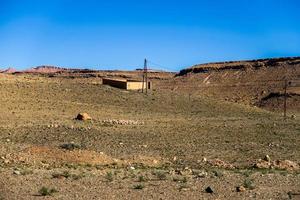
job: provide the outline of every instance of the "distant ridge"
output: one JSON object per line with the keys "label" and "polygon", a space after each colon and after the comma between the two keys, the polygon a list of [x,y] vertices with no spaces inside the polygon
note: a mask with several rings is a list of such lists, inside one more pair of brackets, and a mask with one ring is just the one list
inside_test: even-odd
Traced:
{"label": "distant ridge", "polygon": [[94,70],[79,68],[80,69],[70,68],[54,66],[42,65],[43,66],[39,66],[28,69],[21,71],[17,72],[20,73],[42,73],[40,74],[55,73],[72,72],[85,73],[90,72],[94,72],[98,70]]}
{"label": "distant ridge", "polygon": [[10,67],[4,70],[1,70],[0,73],[11,74],[17,72],[17,70],[13,68]]}
{"label": "distant ridge", "polygon": [[43,65],[44,66],[39,66],[35,67],[22,71],[24,73],[55,73],[64,71],[68,71],[70,69],[55,66],[51,66]]}
{"label": "distant ridge", "polygon": [[181,76],[185,75],[189,73],[204,73],[212,71],[229,70],[240,70],[251,69],[256,69],[264,67],[274,67],[283,65],[287,64],[289,65],[293,65],[300,64],[300,57],[284,57],[280,58],[272,58],[262,59],[250,60],[238,61],[216,62],[208,63],[204,64],[200,64],[192,66],[192,67],[181,70],[176,76]]}

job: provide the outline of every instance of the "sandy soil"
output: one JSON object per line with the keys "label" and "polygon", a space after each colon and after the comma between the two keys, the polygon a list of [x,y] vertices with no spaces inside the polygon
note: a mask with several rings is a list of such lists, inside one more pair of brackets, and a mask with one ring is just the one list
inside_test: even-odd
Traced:
{"label": "sandy soil", "polygon": [[[300,173],[298,169],[279,169],[275,168],[259,169],[253,167],[256,162],[269,154],[270,160],[289,160],[298,166],[300,161],[300,130],[299,111],[294,110],[287,115],[293,114],[297,116],[283,121],[281,114],[246,105],[223,101],[197,94],[188,95],[184,92],[168,90],[153,90],[147,95],[132,91],[125,91],[102,85],[97,81],[97,77],[86,78],[46,77],[31,75],[1,75],[0,80],[0,134],[0,199],[254,199],[298,199],[300,191]],[[89,121],[73,120],[79,112],[86,112],[93,118]],[[141,123],[124,125],[106,123],[112,120],[133,120]],[[246,191],[236,192],[237,186],[244,186]],[[204,190],[210,186],[213,190],[212,195]],[[70,149],[62,148],[63,144],[72,144]]]}

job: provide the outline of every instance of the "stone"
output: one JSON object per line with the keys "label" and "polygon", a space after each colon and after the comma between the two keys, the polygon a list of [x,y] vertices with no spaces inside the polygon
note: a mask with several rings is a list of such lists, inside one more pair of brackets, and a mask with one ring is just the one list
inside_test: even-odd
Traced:
{"label": "stone", "polygon": [[155,164],[155,165],[159,163],[159,161],[155,159],[153,160],[153,164]]}
{"label": "stone", "polygon": [[91,120],[92,118],[86,113],[79,113],[76,118],[76,120],[87,121],[87,120]]}
{"label": "stone", "polygon": [[284,170],[288,170],[292,171],[295,170],[299,170],[300,168],[299,164],[295,162],[288,160],[276,160],[272,162],[269,162],[265,160],[259,159],[254,165],[255,168],[265,169],[272,168]]}
{"label": "stone", "polygon": [[110,125],[142,125],[145,123],[143,122],[142,122],[134,120],[123,120],[107,119],[109,120],[105,120],[101,121],[105,124]]}
{"label": "stone", "polygon": [[226,162],[219,159],[214,159],[216,160],[212,160],[208,161],[209,164],[215,167],[228,169],[232,169],[236,168],[232,165],[233,164],[227,163]]}
{"label": "stone", "polygon": [[295,170],[299,170],[300,168],[299,164],[298,164],[295,162],[288,160],[284,160],[282,161],[278,160],[273,163],[275,164],[273,164],[275,168],[284,170],[288,170],[292,171]]}
{"label": "stone", "polygon": [[17,175],[21,175],[21,172],[19,170],[15,170],[14,169],[13,174]]}
{"label": "stone", "polygon": [[204,178],[208,176],[208,173],[206,171],[202,170],[194,170],[196,169],[192,170],[192,174],[196,177],[194,178]]}
{"label": "stone", "polygon": [[206,192],[211,194],[215,192],[213,190],[210,186],[205,189]]}
{"label": "stone", "polygon": [[264,157],[264,161],[271,162],[271,159],[269,155],[267,155]]}
{"label": "stone", "polygon": [[236,187],[236,189],[237,192],[242,192],[246,191],[246,188],[243,186],[240,186]]}
{"label": "stone", "polygon": [[266,160],[259,159],[254,165],[255,168],[262,169],[267,169],[271,167],[271,166],[270,162],[264,161]]}

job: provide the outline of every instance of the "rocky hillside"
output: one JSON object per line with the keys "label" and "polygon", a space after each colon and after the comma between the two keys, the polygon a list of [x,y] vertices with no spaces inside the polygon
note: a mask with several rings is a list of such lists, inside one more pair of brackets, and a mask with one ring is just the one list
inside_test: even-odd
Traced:
{"label": "rocky hillside", "polygon": [[291,65],[291,66],[298,65],[300,64],[300,57],[287,57],[285,58],[261,59],[255,60],[238,61],[220,62],[211,63],[195,65],[193,67],[181,70],[177,76],[180,76],[185,75],[189,73],[202,73],[214,71],[233,70],[244,70],[261,69],[271,67],[275,67]]}
{"label": "rocky hillside", "polygon": [[[265,59],[246,61],[220,62],[197,65],[180,71],[174,79],[165,81],[156,86],[162,90],[167,89],[184,92],[193,95],[198,95],[211,96],[218,99],[223,100],[247,104],[259,106],[271,110],[282,110],[283,100],[282,95],[284,91],[285,80],[287,80],[288,106],[289,110],[296,110],[300,111],[300,99],[298,94],[300,94],[300,57],[291,57],[287,58]],[[272,94],[279,94],[277,95],[270,95]]]}

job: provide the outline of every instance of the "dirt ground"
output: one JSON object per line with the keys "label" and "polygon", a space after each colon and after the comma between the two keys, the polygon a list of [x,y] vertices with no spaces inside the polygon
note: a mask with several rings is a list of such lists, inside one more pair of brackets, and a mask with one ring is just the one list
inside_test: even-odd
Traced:
{"label": "dirt ground", "polygon": [[[151,90],[148,95],[133,91],[125,91],[100,84],[97,77],[84,78],[50,77],[43,77],[35,75],[0,75],[0,82],[0,199],[152,199],[300,199],[300,111],[296,109],[288,111],[288,119],[283,120],[281,113],[268,111],[252,106],[219,100],[196,93],[190,95],[179,90]],[[74,120],[77,114],[82,112],[88,113],[93,120],[83,121]],[[267,156],[267,166],[262,168],[255,167],[255,163],[259,162]],[[283,167],[271,164],[280,161],[288,160],[293,163]],[[242,185],[241,192],[236,191]],[[213,191],[209,192],[208,187]]]}

